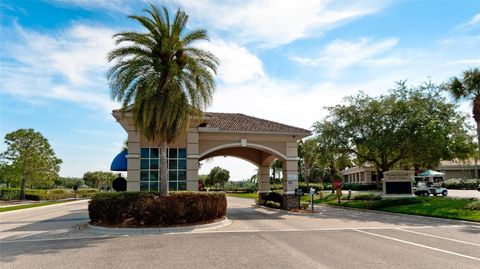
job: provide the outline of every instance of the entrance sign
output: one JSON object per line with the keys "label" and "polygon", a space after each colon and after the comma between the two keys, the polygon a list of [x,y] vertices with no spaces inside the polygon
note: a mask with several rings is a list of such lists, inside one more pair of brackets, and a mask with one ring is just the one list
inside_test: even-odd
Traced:
{"label": "entrance sign", "polygon": [[383,173],[384,176],[383,181],[383,196],[393,195],[397,196],[401,195],[406,196],[413,196],[413,188],[412,179],[414,175],[414,171],[400,170],[394,170],[388,171]]}

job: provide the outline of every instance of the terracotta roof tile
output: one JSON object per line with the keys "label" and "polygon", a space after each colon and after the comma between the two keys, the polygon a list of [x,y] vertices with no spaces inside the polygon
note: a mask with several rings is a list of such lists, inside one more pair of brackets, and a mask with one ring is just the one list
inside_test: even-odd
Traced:
{"label": "terracotta roof tile", "polygon": [[311,131],[304,129],[283,124],[276,122],[258,118],[238,113],[223,113],[205,112],[205,121],[199,126],[210,128],[218,128],[219,130],[232,131],[242,131],[265,132],[293,133],[310,134]]}

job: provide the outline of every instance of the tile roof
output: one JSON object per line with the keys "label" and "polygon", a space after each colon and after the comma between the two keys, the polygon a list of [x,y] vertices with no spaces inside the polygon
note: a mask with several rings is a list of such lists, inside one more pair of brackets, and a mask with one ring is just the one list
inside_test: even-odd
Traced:
{"label": "tile roof", "polygon": [[311,131],[304,129],[283,124],[276,122],[258,118],[238,113],[223,113],[205,112],[205,118],[203,122],[199,127],[214,128],[218,128],[219,130],[232,131],[268,132],[308,134],[312,133]]}

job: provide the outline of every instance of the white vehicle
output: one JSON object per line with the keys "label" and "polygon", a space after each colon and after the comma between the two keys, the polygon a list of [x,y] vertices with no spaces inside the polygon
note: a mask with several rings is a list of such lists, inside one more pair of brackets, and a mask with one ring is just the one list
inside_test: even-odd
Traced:
{"label": "white vehicle", "polygon": [[446,196],[448,195],[448,191],[443,185],[444,177],[444,173],[439,172],[431,170],[428,170],[421,173],[415,177],[416,187],[414,190],[414,195],[424,196],[428,196],[431,194],[435,196],[439,195]]}

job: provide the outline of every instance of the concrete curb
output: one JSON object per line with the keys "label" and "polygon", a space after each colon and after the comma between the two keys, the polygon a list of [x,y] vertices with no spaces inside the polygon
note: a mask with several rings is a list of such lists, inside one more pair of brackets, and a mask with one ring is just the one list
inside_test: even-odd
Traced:
{"label": "concrete curb", "polygon": [[[281,209],[272,208],[260,205],[254,204],[253,205],[253,206],[267,210],[277,212],[286,214],[291,215],[306,216],[310,216],[320,213],[317,211],[311,213],[295,212],[293,212]],[[319,205],[315,205],[315,208],[319,207],[317,206]]]}
{"label": "concrete curb", "polygon": [[[91,200],[88,198],[84,198],[86,199],[81,198],[83,199],[69,200],[65,203],[60,203],[52,204],[41,206],[41,208],[55,207],[56,206],[69,205],[83,202]],[[0,213],[1,214],[14,214],[15,212],[28,211],[32,211],[37,209],[40,207],[33,207],[29,208],[17,209],[11,211],[1,212]],[[28,205],[33,204],[35,203],[31,203],[27,204],[13,205],[15,206]]]}
{"label": "concrete curb", "polygon": [[224,220],[217,222],[205,224],[188,226],[182,227],[171,227],[149,228],[112,228],[96,226],[90,224],[86,224],[83,228],[84,231],[96,234],[121,235],[137,235],[160,234],[168,234],[189,233],[210,230],[225,227],[231,224],[233,222],[226,218]]}

